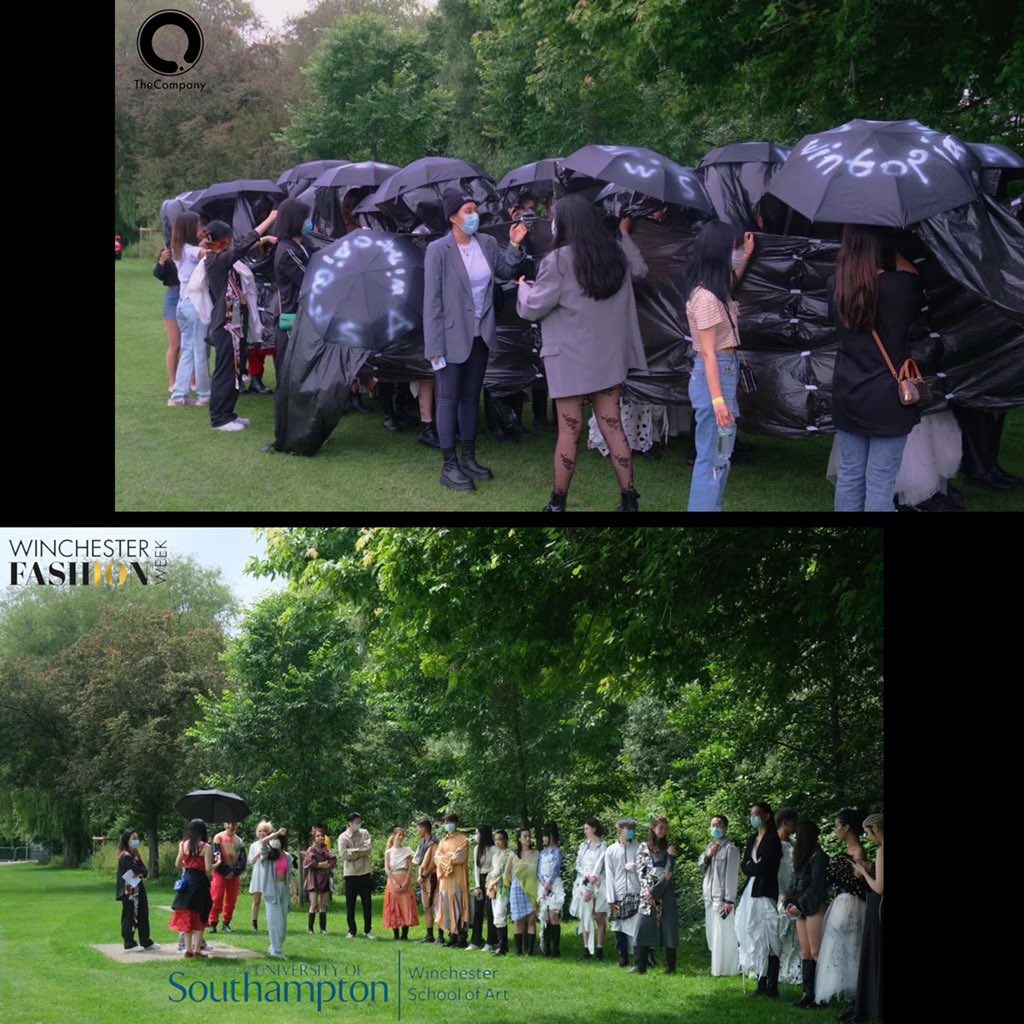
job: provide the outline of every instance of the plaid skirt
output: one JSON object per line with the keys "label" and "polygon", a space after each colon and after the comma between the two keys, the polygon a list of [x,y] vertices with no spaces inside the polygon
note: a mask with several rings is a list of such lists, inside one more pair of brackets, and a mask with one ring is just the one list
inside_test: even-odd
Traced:
{"label": "plaid skirt", "polygon": [[528,916],[536,911],[536,906],[525,892],[517,879],[513,878],[511,887],[509,907],[513,921],[518,921]]}

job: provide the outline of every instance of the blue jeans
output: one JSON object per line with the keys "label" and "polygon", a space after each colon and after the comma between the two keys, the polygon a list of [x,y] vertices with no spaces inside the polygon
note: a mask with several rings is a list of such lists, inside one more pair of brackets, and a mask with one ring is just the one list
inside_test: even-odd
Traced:
{"label": "blue jeans", "polygon": [[[704,358],[698,355],[695,359],[689,385],[689,397],[696,417],[696,456],[691,483],[688,511],[721,511],[725,489],[731,465],[727,462],[716,478],[715,471],[719,439],[717,421],[707,380]],[[734,417],[739,413],[736,397],[739,358],[735,351],[718,353],[717,360],[722,395]]]}
{"label": "blue jeans", "polygon": [[866,437],[838,429],[840,461],[836,486],[834,508],[836,512],[895,512],[894,502],[895,482],[900,468],[907,435],[884,437]]}
{"label": "blue jeans", "polygon": [[177,309],[177,317],[181,331],[181,346],[178,368],[171,399],[185,399],[189,394],[192,374],[195,369],[196,387],[200,399],[208,402],[210,397],[210,378],[208,362],[209,354],[205,339],[207,325],[202,323],[189,297],[182,297],[179,301]]}

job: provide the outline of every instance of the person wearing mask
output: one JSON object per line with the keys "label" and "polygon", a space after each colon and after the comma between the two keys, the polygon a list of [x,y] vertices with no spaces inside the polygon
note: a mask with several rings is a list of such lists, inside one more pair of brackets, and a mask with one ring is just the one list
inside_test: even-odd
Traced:
{"label": "person wearing mask", "polygon": [[832,412],[839,439],[839,465],[834,504],[836,512],[894,512],[895,483],[908,435],[921,418],[918,404],[902,405],[890,362],[897,373],[911,353],[913,338],[928,331],[921,318],[922,288],[916,268],[896,252],[891,236],[877,228],[855,225],[844,225],[836,273],[828,282],[830,317],[837,327],[838,345],[832,384]]}
{"label": "person wearing mask", "polygon": [[[434,916],[433,911],[437,885],[436,867],[433,862],[437,842],[432,833],[432,821],[428,818],[421,818],[417,823],[418,848],[412,862],[417,867],[417,882],[419,886],[426,930],[426,935],[420,942],[431,943],[435,942],[433,931]],[[443,944],[443,931],[439,937]]]}
{"label": "person wearing mask", "polygon": [[665,951],[667,974],[676,973],[676,952],[678,945],[678,923],[674,886],[672,882],[677,850],[667,841],[668,820],[660,816],[653,819],[648,839],[639,845],[637,863],[641,898],[639,915],[640,921],[636,939],[637,952],[635,965],[630,970],[634,973],[645,973],[647,966],[657,966],[652,953],[654,946],[662,946]]}
{"label": "person wearing mask", "polygon": [[515,924],[515,944],[517,956],[534,955],[537,913],[539,900],[538,851],[533,847],[531,830],[527,828],[519,829],[515,854],[509,859],[506,871],[506,880],[510,888],[509,904],[511,916]]}
{"label": "person wearing mask", "polygon": [[[285,358],[291,327],[298,309],[300,291],[311,254],[308,241],[312,231],[309,207],[295,199],[286,199],[279,206],[276,227],[278,242],[274,255],[274,272],[278,295],[278,328],[276,334],[275,363],[279,391],[283,379]],[[250,357],[250,389],[262,393],[269,391],[262,382],[262,373],[253,376],[254,365]]]}
{"label": "person wearing mask", "polygon": [[165,286],[163,309],[163,317],[168,338],[168,348],[166,358],[166,366],[169,378],[169,391],[173,391],[179,359],[182,337],[180,326],[177,317],[177,310],[180,294],[180,285],[175,264],[172,260],[170,249],[166,247],[161,250],[152,274]]}
{"label": "person wearing mask", "polygon": [[694,464],[687,511],[721,511],[730,468],[731,447],[721,448],[720,431],[735,431],[735,418],[739,413],[736,395],[740,370],[738,321],[740,308],[733,296],[754,252],[754,238],[751,232],[744,234],[731,224],[716,221],[704,224],[696,240],[693,259],[685,288],[687,319],[695,353],[694,363],[689,385],[689,396],[695,415],[696,460]]}
{"label": "person wearing mask", "polygon": [[[172,225],[169,266],[174,270],[180,293],[175,310],[175,328],[177,339],[172,372],[170,350],[168,356],[168,369],[173,375],[169,406],[197,405],[208,406],[210,397],[209,351],[205,342],[206,328],[186,291],[190,279],[197,267],[202,254],[198,244],[199,218],[197,214],[187,212],[180,215]],[[189,397],[193,379],[198,396],[194,402]],[[168,321],[168,334],[173,347],[174,343]],[[167,310],[165,303],[165,322]]]}
{"label": "person wearing mask", "polygon": [[602,840],[602,826],[597,818],[592,817],[583,822],[584,840],[579,847],[576,860],[576,876],[574,882],[570,914],[579,920],[577,933],[583,935],[583,960],[595,956],[599,960],[604,960],[604,941],[608,908],[604,883],[604,872],[606,845]]}
{"label": "person wearing mask", "polygon": [[555,454],[552,499],[544,511],[565,511],[567,493],[576,466],[584,403],[589,397],[608,448],[621,493],[620,511],[637,511],[638,495],[634,488],[632,454],[621,423],[620,389],[631,368],[647,370],[630,273],[638,277],[646,273],[646,265],[622,221],[618,242],[609,234],[597,210],[580,195],[568,195],[555,203],[553,249],[541,262],[535,283],[520,277],[517,310],[524,319],[542,322],[542,357],[550,391],[558,410],[559,435]]}
{"label": "person wearing mask", "polygon": [[303,867],[305,872],[305,890],[309,893],[310,907],[308,922],[308,932],[313,935],[315,917],[319,912],[321,936],[327,934],[326,921],[331,889],[331,873],[337,865],[337,857],[327,845],[325,828],[318,826],[313,829],[313,843],[307,850],[304,857]]}
{"label": "person wearing mask", "polygon": [[793,873],[787,898],[784,903],[786,914],[795,919],[803,963],[803,996],[794,1006],[809,1009],[815,1007],[815,974],[821,942],[828,858],[821,849],[818,842],[819,828],[813,821],[800,821],[797,827],[793,858]]}
{"label": "person wearing mask", "polygon": [[538,867],[538,910],[543,930],[542,947],[544,956],[560,957],[560,917],[565,901],[564,885],[561,878],[562,856],[559,844],[559,832],[556,824],[550,821],[542,830],[542,848],[539,854]]}
{"label": "person wearing mask", "polygon": [[501,956],[508,954],[508,934],[507,921],[510,886],[506,879],[506,875],[510,868],[510,862],[513,854],[508,845],[508,833],[504,830],[498,830],[495,834],[495,849],[491,869],[488,876],[486,891],[491,901],[493,918],[498,938],[498,945],[491,953]]}
{"label": "person wearing mask", "polygon": [[704,875],[703,888],[706,939],[711,955],[711,976],[728,976],[740,973],[734,911],[737,894],[740,854],[728,835],[728,816],[718,814],[711,819],[710,831],[712,840],[697,862]]}
{"label": "person wearing mask", "polygon": [[238,395],[236,357],[243,329],[242,285],[234,266],[271,226],[276,219],[277,211],[273,211],[252,231],[235,240],[231,226],[221,221],[214,221],[205,228],[204,237],[206,283],[213,308],[206,340],[215,350],[215,364],[211,385],[210,409],[211,425],[214,429],[229,432],[244,430],[249,424],[249,420],[237,416],[234,410]]}
{"label": "person wearing mask", "polygon": [[882,908],[883,894],[883,829],[884,819],[882,814],[870,814],[864,820],[864,828],[869,840],[875,844],[876,854],[873,865],[866,859],[855,863],[855,871],[868,887],[867,901],[854,1006],[838,1018],[843,1021],[865,1022],[870,1019],[882,1020],[884,1007],[884,961]]}
{"label": "person wearing mask", "polygon": [[855,864],[866,861],[866,854],[861,841],[863,814],[855,809],[844,809],[837,815],[834,825],[836,838],[845,845],[845,850],[828,862],[828,883],[836,894],[824,916],[815,980],[814,997],[817,1004],[826,1004],[835,996],[852,999],[856,987],[868,888],[855,871]]}
{"label": "person wearing mask", "polygon": [[212,848],[208,841],[208,832],[206,824],[202,819],[193,819],[186,826],[175,861],[175,867],[185,871],[176,886],[176,893],[172,906],[170,929],[184,934],[184,958],[205,957],[206,953],[202,952],[203,933],[212,905],[210,894],[210,877],[213,866]]}
{"label": "person wearing mask", "polygon": [[[116,899],[122,902],[121,931],[125,950],[129,952],[141,952],[151,950],[159,950],[160,946],[151,940],[148,913],[148,900],[143,880],[149,875],[139,851],[142,842],[134,829],[124,829],[119,840],[116,888]],[[139,940],[137,944],[133,936],[137,930]]]}
{"label": "person wearing mask", "polygon": [[237,824],[232,822],[224,824],[224,830],[214,837],[214,870],[211,887],[212,908],[209,926],[211,934],[217,933],[218,921],[223,909],[223,927],[225,932],[231,933],[231,922],[240,884],[240,876],[245,867],[245,855],[243,845],[236,834]]}
{"label": "person wearing mask", "polygon": [[779,959],[778,898],[778,874],[782,853],[771,806],[764,801],[751,805],[750,824],[755,831],[747,842],[741,865],[749,880],[737,910],[736,927],[739,944],[740,968],[746,974],[752,972],[759,978],[755,995],[778,998]]}
{"label": "person wearing mask", "polygon": [[291,899],[290,885],[294,872],[293,860],[287,849],[287,829],[283,828],[273,832],[266,832],[259,840],[259,859],[254,868],[254,876],[258,878],[258,884],[263,895],[266,910],[269,938],[269,956],[278,959],[287,959],[283,953],[283,944],[286,936],[288,915]]}
{"label": "person wearing mask", "polygon": [[448,930],[450,934],[449,946],[466,948],[469,923],[469,896],[468,875],[469,839],[458,830],[459,815],[449,811],[443,818],[445,835],[438,845],[434,858],[438,880],[438,889],[435,909],[439,930]]}
{"label": "person wearing mask", "polygon": [[[520,247],[528,231],[522,223],[513,224],[509,231],[510,245],[503,250],[489,235],[478,235],[479,217],[475,200],[458,188],[445,189],[442,198],[444,217],[451,226],[450,233],[427,246],[424,271],[424,329],[425,355],[434,370],[436,385],[436,420],[443,458],[441,484],[459,492],[475,490],[474,479],[491,480],[494,474],[476,461],[475,448],[481,391],[490,347],[496,344],[496,322],[493,301],[493,281],[515,279],[524,260]],[[462,447],[462,461],[458,461],[455,450],[456,418]]]}
{"label": "person wearing mask", "polygon": [[[470,943],[467,949],[475,950],[481,948],[487,952],[498,945],[491,902],[487,894],[488,877],[492,869],[494,857],[497,851],[494,842],[491,825],[480,825],[476,831],[476,848],[473,859],[474,881],[473,931]],[[487,925],[487,942],[482,944],[482,931],[485,918]]]}
{"label": "person wearing mask", "polygon": [[348,826],[339,838],[337,844],[338,854],[344,863],[344,874],[346,889],[346,903],[348,923],[348,938],[357,938],[355,903],[357,896],[361,899],[364,918],[364,936],[368,939],[374,939],[371,929],[371,884],[372,880],[371,857],[372,844],[369,832],[361,827],[361,815],[353,811],[348,818]]}
{"label": "person wearing mask", "polygon": [[794,918],[787,914],[783,905],[788,892],[792,876],[792,859],[793,853],[792,838],[795,833],[797,818],[796,812],[788,808],[781,808],[775,816],[782,855],[778,873],[779,895],[778,909],[779,913],[780,981],[789,984],[800,984],[802,979],[802,965]]}
{"label": "person wearing mask", "polygon": [[616,946],[619,954],[619,967],[629,967],[629,956],[634,950],[636,937],[639,926],[640,884],[637,868],[638,844],[635,840],[636,821],[632,818],[622,818],[617,823],[618,839],[608,847],[605,856],[605,895],[609,905]]}
{"label": "person wearing mask", "polygon": [[395,940],[408,939],[408,927],[419,924],[415,896],[411,882],[411,863],[414,855],[412,849],[405,845],[405,830],[398,826],[389,838],[384,857],[385,872],[387,877],[383,910],[383,923],[385,928],[392,928]]}
{"label": "person wearing mask", "polygon": [[268,821],[261,821],[256,828],[256,839],[249,847],[248,862],[252,870],[249,892],[252,897],[252,927],[254,932],[258,932],[258,913],[262,896],[261,881],[261,872],[257,872],[256,867],[262,855],[261,842],[274,831],[272,823]]}

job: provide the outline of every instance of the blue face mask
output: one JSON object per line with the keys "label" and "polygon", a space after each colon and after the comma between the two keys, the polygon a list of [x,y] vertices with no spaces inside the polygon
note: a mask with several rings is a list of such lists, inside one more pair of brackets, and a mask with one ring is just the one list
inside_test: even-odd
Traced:
{"label": "blue face mask", "polygon": [[450,833],[456,830],[457,824],[450,822],[445,824],[445,828],[446,832]]}
{"label": "blue face mask", "polygon": [[750,823],[753,828],[760,828],[762,824],[762,818],[758,816],[752,816],[750,819]]}
{"label": "blue face mask", "polygon": [[465,216],[461,226],[462,230],[468,235],[473,235],[479,229],[479,214],[473,213]]}
{"label": "blue face mask", "polygon": [[745,252],[741,249],[737,249],[732,251],[731,261],[733,269],[739,269],[743,264],[745,257]]}
{"label": "blue face mask", "polygon": [[627,828],[625,831],[625,835],[628,841],[633,841],[635,834],[635,829]]}
{"label": "blue face mask", "polygon": [[130,842],[130,847],[134,849],[139,848],[141,844],[141,840],[137,839],[131,839]]}
{"label": "blue face mask", "polygon": [[722,829],[715,827],[710,830],[711,831],[711,835],[715,840],[722,838],[723,834]]}
{"label": "blue face mask", "polygon": [[312,220],[308,219],[303,223],[302,233],[303,237],[312,235],[313,231],[313,225]]}

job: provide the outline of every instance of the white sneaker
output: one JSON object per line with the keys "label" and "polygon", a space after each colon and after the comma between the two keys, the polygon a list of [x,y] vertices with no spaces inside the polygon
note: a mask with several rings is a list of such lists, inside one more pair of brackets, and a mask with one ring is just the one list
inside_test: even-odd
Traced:
{"label": "white sneaker", "polygon": [[485,944],[482,948],[483,951],[487,952],[491,952],[497,947],[493,947],[489,944]]}
{"label": "white sneaker", "polygon": [[131,948],[126,949],[125,952],[143,952],[146,950],[142,945],[138,944]]}
{"label": "white sneaker", "polygon": [[226,432],[236,432],[246,429],[247,423],[240,419],[236,419],[214,428],[216,430]]}
{"label": "white sneaker", "polygon": [[374,934],[370,933],[364,933],[364,938],[372,940],[373,940],[377,937]]}
{"label": "white sneaker", "polygon": [[160,944],[153,943],[148,947],[144,947],[144,951],[148,952],[155,951],[159,950],[161,948]]}
{"label": "white sneaker", "polygon": [[354,939],[358,936],[352,933],[346,933],[346,939]]}
{"label": "white sneaker", "polygon": [[252,421],[249,418],[237,417],[235,421],[244,425],[242,426],[248,427]]}
{"label": "white sneaker", "polygon": [[465,947],[468,950],[478,950],[482,948],[475,945],[471,943]]}

